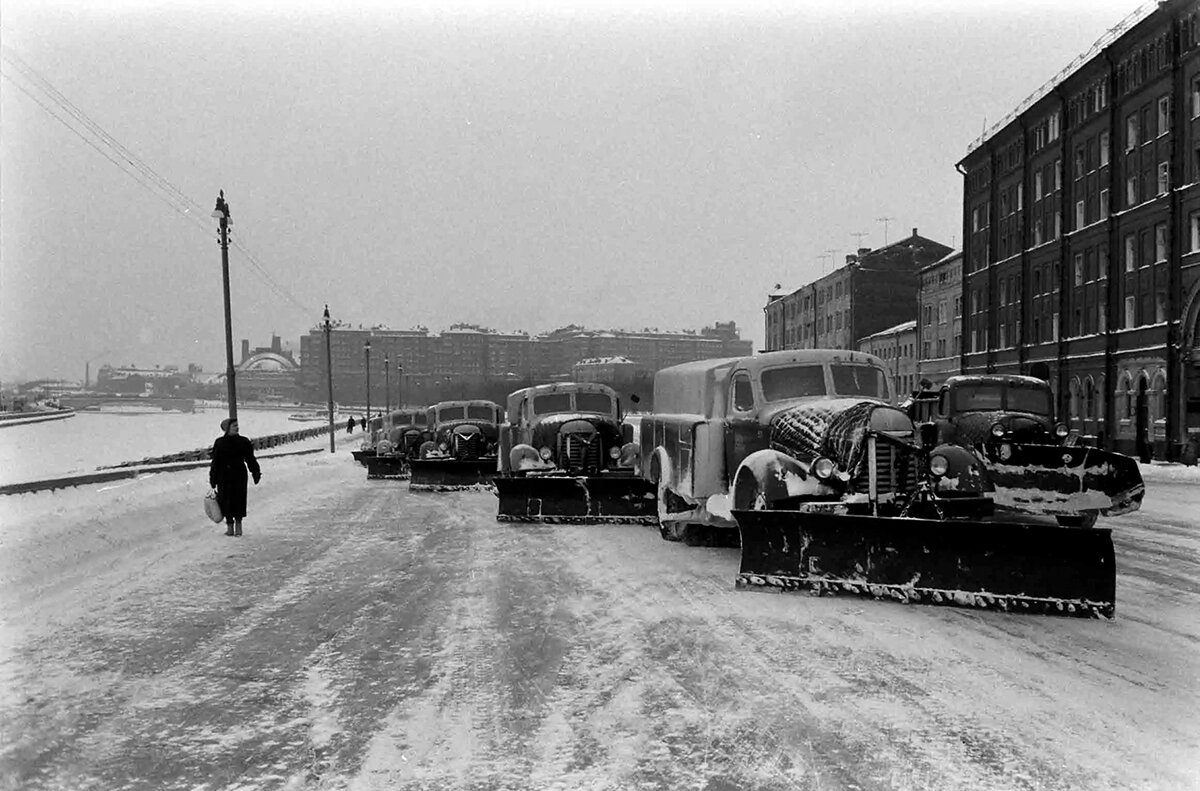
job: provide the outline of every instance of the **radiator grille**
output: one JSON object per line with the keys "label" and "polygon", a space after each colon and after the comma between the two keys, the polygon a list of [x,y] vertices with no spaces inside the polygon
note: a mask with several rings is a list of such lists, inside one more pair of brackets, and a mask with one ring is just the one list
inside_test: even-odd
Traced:
{"label": "radiator grille", "polygon": [[[917,479],[916,458],[893,445],[884,441],[876,441],[876,461],[877,493],[883,495],[910,492],[915,488]],[[869,456],[864,454],[862,471],[853,478],[853,487],[856,492],[869,492]]]}
{"label": "radiator grille", "polygon": [[601,468],[602,446],[601,438],[598,433],[585,434],[581,433],[564,433],[559,436],[559,454],[560,464],[564,469],[591,472],[597,471]]}
{"label": "radiator grille", "polygon": [[484,440],[481,434],[477,433],[465,436],[457,433],[452,435],[452,454],[455,459],[476,459],[482,456]]}

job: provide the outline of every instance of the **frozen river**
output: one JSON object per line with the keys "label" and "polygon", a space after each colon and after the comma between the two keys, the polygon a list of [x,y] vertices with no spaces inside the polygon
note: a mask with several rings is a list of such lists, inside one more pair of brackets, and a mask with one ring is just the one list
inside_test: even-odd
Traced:
{"label": "frozen river", "polygon": [[[163,412],[79,412],[69,419],[0,428],[0,485],[17,483],[92,471],[96,468],[210,446],[220,433],[219,422],[228,415],[222,407],[195,413]],[[320,426],[315,422],[289,421],[287,411],[239,407],[238,414],[241,433],[250,438]],[[339,415],[339,441],[346,437],[344,430],[345,417]],[[322,437],[309,442],[326,442]],[[353,447],[358,447],[357,431]]]}

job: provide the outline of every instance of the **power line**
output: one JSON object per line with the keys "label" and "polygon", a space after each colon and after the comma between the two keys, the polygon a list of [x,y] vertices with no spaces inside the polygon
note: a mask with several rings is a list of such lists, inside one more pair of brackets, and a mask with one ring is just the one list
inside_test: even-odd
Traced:
{"label": "power line", "polygon": [[[73,103],[8,47],[4,45],[0,51],[4,60],[45,95],[58,108],[58,112],[7,73],[0,70],[0,74],[30,98],[49,115],[57,120],[87,144],[165,203],[174,211],[206,231],[210,231],[203,208],[170,181],[161,176]],[[248,248],[237,239],[230,243],[243,254],[253,270],[270,290],[308,316],[313,310],[299,301],[277,280]],[[105,150],[65,118],[64,114],[82,126],[115,154]]]}

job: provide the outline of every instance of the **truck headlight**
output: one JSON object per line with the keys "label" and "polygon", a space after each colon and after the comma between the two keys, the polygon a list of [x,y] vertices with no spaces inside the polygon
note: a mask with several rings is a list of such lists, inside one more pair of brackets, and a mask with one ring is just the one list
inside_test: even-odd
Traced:
{"label": "truck headlight", "polygon": [[440,442],[438,448],[443,452],[447,451],[448,447],[447,443],[443,442]]}
{"label": "truck headlight", "polygon": [[1065,424],[1059,423],[1055,425],[1054,432],[1055,436],[1061,440],[1066,438],[1070,432],[1068,428]]}
{"label": "truck headlight", "polygon": [[539,454],[543,460],[549,460],[552,454],[551,450],[548,446],[544,446],[540,449]]}
{"label": "truck headlight", "polygon": [[621,451],[619,447],[614,446],[610,449],[609,454],[610,458],[614,459],[614,460],[619,458],[621,454]]}
{"label": "truck headlight", "polygon": [[1000,438],[1004,436],[1006,432],[1004,427],[1001,423],[997,422],[991,425],[990,430],[991,435],[996,438]]}
{"label": "truck headlight", "polygon": [[938,477],[942,477],[947,473],[949,466],[948,460],[944,455],[937,454],[932,456],[929,461],[929,468],[931,473]]}
{"label": "truck headlight", "polygon": [[827,480],[832,476],[836,468],[836,466],[832,460],[826,457],[819,457],[813,463],[812,470],[816,477],[822,480]]}

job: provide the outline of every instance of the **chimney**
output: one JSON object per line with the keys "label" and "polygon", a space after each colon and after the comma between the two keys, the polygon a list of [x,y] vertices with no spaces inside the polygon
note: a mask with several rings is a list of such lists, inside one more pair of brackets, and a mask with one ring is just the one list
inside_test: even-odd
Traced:
{"label": "chimney", "polygon": [[914,237],[918,236],[918,228],[913,226],[912,235]]}
{"label": "chimney", "polygon": [[861,256],[865,255],[871,251],[871,248],[861,247],[857,249],[857,256]]}
{"label": "chimney", "polygon": [[281,338],[277,335],[273,334],[272,337],[272,343],[271,348],[272,352],[277,353],[277,354],[282,352]]}
{"label": "chimney", "polygon": [[245,362],[250,356],[249,351],[249,343],[248,339],[241,339],[241,362]]}

